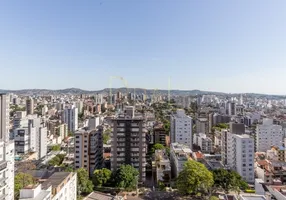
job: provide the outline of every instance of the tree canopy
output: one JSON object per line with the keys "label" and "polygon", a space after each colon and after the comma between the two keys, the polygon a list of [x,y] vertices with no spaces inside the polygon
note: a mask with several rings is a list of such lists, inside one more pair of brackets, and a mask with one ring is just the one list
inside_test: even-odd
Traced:
{"label": "tree canopy", "polygon": [[109,181],[111,180],[112,172],[108,169],[104,168],[102,169],[98,169],[93,172],[93,175],[92,180],[94,185],[97,186],[102,187],[100,186],[105,186],[109,183],[110,183]]}
{"label": "tree canopy", "polygon": [[136,188],[138,180],[137,179],[137,175],[138,177],[139,173],[135,168],[130,165],[121,165],[119,169],[116,172],[115,177],[116,187],[121,188],[123,188],[127,190],[131,190]]}
{"label": "tree canopy", "polygon": [[156,150],[160,150],[165,149],[165,146],[161,145],[163,144],[157,143],[155,144],[154,144],[151,151],[153,152],[151,153],[155,153]]}
{"label": "tree canopy", "polygon": [[178,191],[182,194],[186,195],[191,194],[196,194],[200,191],[205,192],[210,188],[211,188],[214,182],[212,173],[202,164],[198,162],[192,160],[185,162],[183,170],[180,172],[176,182],[177,184]]}
{"label": "tree canopy", "polygon": [[51,148],[52,151],[60,151],[61,150],[61,146],[59,145],[53,145]]}
{"label": "tree canopy", "polygon": [[93,184],[91,180],[89,180],[89,176],[87,170],[83,168],[81,168],[77,170],[77,189],[79,194],[88,194],[92,192],[93,190],[94,185]]}
{"label": "tree canopy", "polygon": [[59,154],[57,155],[51,159],[48,163],[50,166],[57,166],[61,165],[66,155],[64,154]]}
{"label": "tree canopy", "polygon": [[229,193],[230,190],[239,191],[241,187],[241,189],[245,189],[249,186],[247,184],[238,173],[234,171],[230,171],[223,169],[217,169],[213,171],[214,183],[214,187],[225,191],[225,193]]}
{"label": "tree canopy", "polygon": [[16,200],[19,196],[20,190],[29,185],[34,184],[35,184],[35,180],[33,176],[32,175],[20,172],[21,173],[16,174],[14,178],[14,193]]}

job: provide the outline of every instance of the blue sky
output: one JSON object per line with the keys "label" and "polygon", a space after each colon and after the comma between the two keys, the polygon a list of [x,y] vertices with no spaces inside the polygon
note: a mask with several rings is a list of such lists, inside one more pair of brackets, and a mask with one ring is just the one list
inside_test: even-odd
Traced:
{"label": "blue sky", "polygon": [[[158,88],[168,88],[168,78],[171,77],[171,88],[176,89],[196,89],[226,92],[256,92],[276,94],[286,94],[286,14],[285,10],[286,1],[252,0],[215,0],[89,0],[83,1],[63,0],[59,1],[55,0],[45,1],[32,0],[26,1],[2,0],[0,4],[0,88],[5,89],[40,88],[58,89],[73,87],[92,90],[109,87],[109,76],[121,76],[128,80],[128,87]],[[123,87],[121,81],[116,79],[112,82],[114,87]]]}

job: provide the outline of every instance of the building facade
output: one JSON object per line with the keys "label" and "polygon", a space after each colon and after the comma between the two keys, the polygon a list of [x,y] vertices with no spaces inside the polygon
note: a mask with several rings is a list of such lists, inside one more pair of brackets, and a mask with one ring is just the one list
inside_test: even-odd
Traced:
{"label": "building facade", "polygon": [[272,146],[282,146],[283,142],[283,138],[284,134],[283,133],[282,126],[273,124],[273,119],[269,119],[265,118],[263,120],[263,124],[261,125],[257,125],[256,132],[256,151],[261,152],[265,152],[270,149],[271,149]]}
{"label": "building facade", "polygon": [[92,175],[94,170],[97,169],[101,168],[103,163],[103,140],[102,136],[103,132],[103,127],[99,126],[94,130],[79,130],[75,132],[75,169],[84,168],[89,172],[90,177]]}
{"label": "building facade", "polygon": [[139,182],[145,182],[146,176],[146,154],[147,150],[146,139],[147,130],[145,126],[145,121],[143,117],[139,116],[135,117],[133,113],[134,113],[134,106],[131,110],[131,108],[126,109],[124,113],[120,115],[113,119],[113,130],[111,136],[112,140],[111,145],[111,170],[115,171],[123,164],[127,164],[131,165],[139,171]]}
{"label": "building facade", "polygon": [[191,117],[186,115],[184,110],[177,110],[176,114],[172,115],[171,118],[171,143],[178,143],[187,145],[192,149],[193,140],[192,131],[192,119]]}
{"label": "building facade", "polygon": [[246,182],[250,183],[254,183],[254,175],[255,177],[254,170],[254,140],[252,137],[251,139],[249,135],[239,135],[233,134],[233,142],[232,140],[233,152],[232,156],[233,158],[233,164],[235,164],[231,167],[238,172]]}
{"label": "building facade", "polygon": [[64,124],[65,122],[68,126],[68,130],[72,132],[75,132],[78,128],[78,109],[74,106],[73,105],[71,106],[66,107],[63,113],[63,118]]}
{"label": "building facade", "polygon": [[15,199],[14,198],[14,141],[9,141],[9,101],[8,97],[4,94],[0,94],[0,199],[11,200]]}
{"label": "building facade", "polygon": [[26,109],[27,115],[33,115],[34,113],[34,101],[30,96],[28,99],[27,97],[26,104]]}
{"label": "building facade", "polygon": [[213,144],[212,139],[206,136],[206,134],[202,133],[197,133],[199,134],[194,134],[194,144],[195,144],[200,147],[202,153],[209,153],[213,152]]}
{"label": "building facade", "polygon": [[176,143],[171,143],[170,148],[171,166],[173,177],[177,178],[179,175],[179,174],[183,169],[185,162],[187,162],[190,158],[192,154],[192,150],[187,145]]}

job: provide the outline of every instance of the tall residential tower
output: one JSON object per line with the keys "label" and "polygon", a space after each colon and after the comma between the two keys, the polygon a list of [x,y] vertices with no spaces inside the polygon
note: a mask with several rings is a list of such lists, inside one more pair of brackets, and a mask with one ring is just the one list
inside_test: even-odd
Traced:
{"label": "tall residential tower", "polygon": [[139,182],[145,182],[146,176],[146,154],[147,150],[146,143],[146,136],[147,130],[145,127],[145,121],[143,116],[134,116],[134,107],[129,106],[125,108],[124,113],[118,115],[113,121],[113,126],[111,150],[111,168],[113,171],[119,168],[123,164],[127,164],[131,165],[139,171]]}

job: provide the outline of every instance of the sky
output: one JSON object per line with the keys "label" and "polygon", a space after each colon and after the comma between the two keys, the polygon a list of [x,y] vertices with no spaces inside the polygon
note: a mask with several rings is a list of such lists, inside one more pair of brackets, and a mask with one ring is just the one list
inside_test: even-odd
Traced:
{"label": "sky", "polygon": [[36,88],[45,89],[61,89],[74,87],[89,90],[96,90],[111,87],[124,87],[123,81],[117,78],[110,80],[111,76],[123,77],[126,81],[129,88],[153,88],[168,89],[168,80],[171,80],[171,89],[190,90],[194,89],[233,93],[245,93],[249,92],[286,95],[286,0],[271,1],[267,0],[164,0],[89,0],[82,1],[74,0],[52,0],[46,1],[32,0],[26,1],[0,0],[0,89],[27,89]]}

